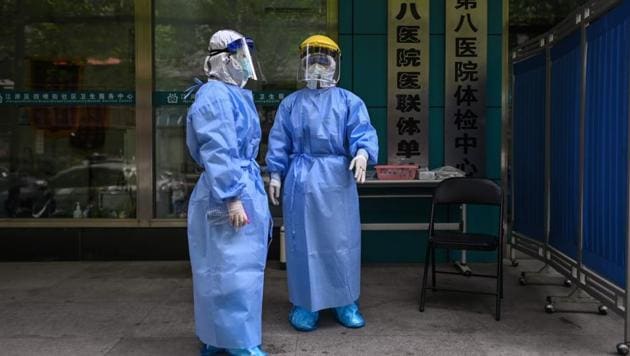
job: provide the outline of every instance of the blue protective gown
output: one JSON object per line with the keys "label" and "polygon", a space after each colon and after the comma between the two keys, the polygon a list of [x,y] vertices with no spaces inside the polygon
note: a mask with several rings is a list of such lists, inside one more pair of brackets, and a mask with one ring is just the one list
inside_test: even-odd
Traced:
{"label": "blue protective gown", "polygon": [[302,89],[286,97],[280,104],[270,136],[266,161],[270,172],[280,174],[283,179],[283,216],[285,228],[289,298],[293,304],[312,311],[347,305],[356,301],[360,293],[360,266],[361,250],[360,223],[357,188],[349,163],[359,149],[364,149],[369,155],[368,163],[376,163],[378,154],[378,139],[363,101],[351,92],[337,87],[323,89]]}
{"label": "blue protective gown", "polygon": [[[211,79],[200,88],[187,116],[187,146],[192,157],[204,170],[193,192],[189,203],[188,228],[189,249],[193,278],[195,323],[197,336],[206,344],[221,348],[247,348],[261,345],[261,321],[263,290],[263,276],[271,227],[271,220],[267,199],[256,158],[261,135],[259,119],[253,100],[251,91]],[[237,231],[230,225],[226,204],[230,198],[240,198],[250,223]]]}

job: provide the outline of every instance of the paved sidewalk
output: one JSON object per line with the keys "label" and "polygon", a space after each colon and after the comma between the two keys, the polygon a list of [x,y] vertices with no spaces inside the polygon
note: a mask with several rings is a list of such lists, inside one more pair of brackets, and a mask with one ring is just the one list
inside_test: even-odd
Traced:
{"label": "paved sidewalk", "polygon": [[[416,308],[422,265],[367,265],[363,267],[361,307],[367,322],[366,328],[348,331],[335,323],[330,313],[322,313],[319,330],[309,333],[297,333],[287,323],[288,304],[285,273],[271,262],[266,275],[264,310],[264,348],[272,355],[552,355],[560,354],[575,355],[611,354],[622,339],[623,325],[620,316],[565,313],[546,314],[543,309],[546,294],[564,294],[569,290],[563,287],[519,286],[517,281],[520,271],[534,269],[540,265],[532,261],[522,261],[519,268],[506,267],[505,296],[502,321],[498,322],[493,319],[494,297],[454,294],[429,294],[426,311],[420,314]],[[198,355],[199,344],[194,335],[194,326],[190,272],[188,261],[176,262],[90,262],[0,263],[0,355]],[[445,276],[439,281],[459,287],[492,288],[492,281]],[[491,270],[492,265],[473,265],[476,270]]]}

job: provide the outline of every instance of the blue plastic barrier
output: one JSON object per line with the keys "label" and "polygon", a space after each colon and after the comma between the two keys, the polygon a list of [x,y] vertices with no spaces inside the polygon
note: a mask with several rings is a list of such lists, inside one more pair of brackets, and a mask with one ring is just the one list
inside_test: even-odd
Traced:
{"label": "blue plastic barrier", "polygon": [[586,81],[585,145],[584,222],[583,261],[586,267],[624,288],[626,277],[626,243],[628,223],[628,108],[630,80],[630,1],[626,1],[606,15],[592,23],[587,29],[588,52],[587,56]]}
{"label": "blue plastic barrier", "polygon": [[545,181],[545,130],[546,80],[546,61],[544,52],[514,64],[513,121],[513,203],[514,207],[513,216],[513,230],[529,238],[541,241],[545,239],[544,223],[545,219],[545,204],[544,199]]}
{"label": "blue plastic barrier", "polygon": [[580,143],[579,139],[580,129],[581,53],[581,34],[579,30],[559,41],[551,50],[551,101],[550,148],[550,226],[549,245],[555,248],[569,257],[577,259],[579,232],[579,205],[577,204],[579,195]]}

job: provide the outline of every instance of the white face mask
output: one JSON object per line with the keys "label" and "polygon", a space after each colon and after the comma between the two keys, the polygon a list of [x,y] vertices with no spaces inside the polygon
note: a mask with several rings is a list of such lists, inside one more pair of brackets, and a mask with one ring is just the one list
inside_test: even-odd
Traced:
{"label": "white face mask", "polygon": [[334,72],[334,68],[331,72],[331,68],[319,64],[315,64],[310,66],[307,74],[307,78],[306,83],[308,88],[312,89],[323,88],[328,88],[336,85],[333,80]]}
{"label": "white face mask", "polygon": [[323,81],[332,82],[334,74],[334,68],[329,67],[319,64],[313,64],[308,67],[307,75],[306,77],[311,80],[319,80]]}

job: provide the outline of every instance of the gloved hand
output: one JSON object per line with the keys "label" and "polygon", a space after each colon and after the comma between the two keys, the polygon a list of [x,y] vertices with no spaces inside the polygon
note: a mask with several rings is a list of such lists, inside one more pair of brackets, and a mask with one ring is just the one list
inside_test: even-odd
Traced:
{"label": "gloved hand", "polygon": [[280,178],[276,174],[272,174],[270,179],[269,188],[269,197],[272,203],[272,204],[276,206],[279,205],[279,201],[281,188],[281,183]]}
{"label": "gloved hand", "polygon": [[349,170],[355,169],[354,176],[357,183],[364,183],[366,178],[367,161],[368,159],[367,154],[364,149],[360,149],[357,154],[350,163]]}
{"label": "gloved hand", "polygon": [[234,200],[228,201],[227,205],[230,223],[234,228],[238,229],[244,225],[249,223],[249,221],[241,201],[239,198]]}

